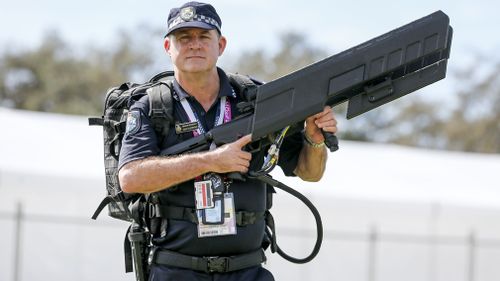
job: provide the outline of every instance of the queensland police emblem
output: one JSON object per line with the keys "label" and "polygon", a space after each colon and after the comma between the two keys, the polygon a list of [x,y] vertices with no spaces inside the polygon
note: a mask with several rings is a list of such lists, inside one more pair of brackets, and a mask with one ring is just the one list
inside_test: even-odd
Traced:
{"label": "queensland police emblem", "polygon": [[133,134],[135,133],[139,130],[140,126],[140,115],[139,111],[130,111],[127,116],[126,129],[126,134]]}
{"label": "queensland police emblem", "polygon": [[196,13],[194,7],[186,7],[182,9],[181,8],[180,15],[181,19],[185,21],[191,21],[194,17]]}

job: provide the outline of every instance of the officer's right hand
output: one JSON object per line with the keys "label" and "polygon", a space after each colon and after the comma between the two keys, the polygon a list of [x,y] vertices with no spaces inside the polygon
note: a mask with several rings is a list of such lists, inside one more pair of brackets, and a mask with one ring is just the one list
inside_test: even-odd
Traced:
{"label": "officer's right hand", "polygon": [[251,153],[241,150],[244,146],[251,142],[251,133],[231,143],[226,144],[210,152],[211,156],[213,156],[211,166],[213,172],[222,173],[234,172],[247,173],[250,163],[252,157]]}

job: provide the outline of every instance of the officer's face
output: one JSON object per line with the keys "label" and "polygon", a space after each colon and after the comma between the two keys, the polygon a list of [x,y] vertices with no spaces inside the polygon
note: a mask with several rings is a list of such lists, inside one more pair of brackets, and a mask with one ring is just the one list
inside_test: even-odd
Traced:
{"label": "officer's face", "polygon": [[165,40],[165,47],[174,65],[176,71],[193,73],[211,71],[214,69],[218,58],[223,52],[226,45],[226,39],[222,36],[220,36],[216,30],[207,30],[196,28],[185,28],[174,32]]}

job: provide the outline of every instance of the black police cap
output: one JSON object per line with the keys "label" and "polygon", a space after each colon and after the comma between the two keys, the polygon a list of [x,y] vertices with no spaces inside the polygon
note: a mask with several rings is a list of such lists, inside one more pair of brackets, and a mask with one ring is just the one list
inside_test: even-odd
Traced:
{"label": "black police cap", "polygon": [[196,2],[188,2],[178,8],[171,9],[169,15],[167,23],[167,32],[165,36],[167,36],[174,31],[181,28],[193,27],[197,28],[208,29],[215,29],[221,34],[221,20],[215,9],[212,5],[204,3]]}

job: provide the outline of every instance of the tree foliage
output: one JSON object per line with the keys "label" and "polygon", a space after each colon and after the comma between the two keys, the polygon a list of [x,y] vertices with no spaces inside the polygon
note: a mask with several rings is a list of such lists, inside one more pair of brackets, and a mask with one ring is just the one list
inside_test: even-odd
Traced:
{"label": "tree foliage", "polygon": [[102,112],[104,94],[108,88],[128,80],[133,72],[144,68],[152,62],[147,50],[142,51],[132,48],[131,37],[124,33],[120,36],[121,40],[112,50],[93,48],[86,50],[85,54],[78,56],[55,32],[46,36],[39,48],[32,50],[27,50],[5,53],[0,59],[0,105],[27,110],[89,115]]}
{"label": "tree foliage", "polygon": [[[380,131],[384,132],[385,142],[430,148],[485,153],[500,153],[500,63],[496,63],[480,76],[470,71],[474,68],[468,68],[459,71],[447,79],[451,79],[461,82],[455,84],[457,88],[446,105],[435,101],[428,101],[421,98],[416,98],[400,107],[400,103],[391,104],[388,108],[392,109],[393,114],[384,114],[385,108],[379,114],[369,126],[370,130],[375,132]],[[373,133],[367,140],[373,141],[377,133]],[[488,62],[483,62],[484,67]]]}
{"label": "tree foliage", "polygon": [[[131,81],[135,74],[140,73],[144,79],[150,74],[161,70],[153,56],[150,46],[142,44],[150,40],[138,38],[138,33],[123,32],[119,35],[120,40],[111,48],[88,48],[82,53],[78,53],[54,33],[47,36],[41,45],[36,49],[5,52],[0,58],[0,106],[31,110],[88,115],[101,114],[104,96],[108,88],[126,81]],[[403,98],[344,123],[341,117],[345,115],[346,106],[342,105],[335,108],[340,124],[339,138],[344,139],[393,143],[431,148],[500,154],[500,63],[489,63],[490,67],[485,73],[477,74],[475,68],[467,68],[448,78],[460,82],[455,90],[453,106],[445,106],[434,101],[425,100],[418,95]],[[277,51],[271,53],[262,49],[243,51],[226,70],[250,75],[264,81],[270,81],[294,71],[328,56],[326,51],[310,45],[303,35],[291,32],[280,35]],[[158,35],[150,30],[139,34]]]}
{"label": "tree foliage", "polygon": [[271,54],[261,49],[243,51],[239,56],[234,65],[230,66],[232,71],[250,75],[258,79],[269,81],[285,75],[289,73],[326,57],[327,53],[321,49],[312,47],[308,42],[306,37],[297,33],[291,32],[282,34],[279,38],[279,47],[278,52]]}
{"label": "tree foliage", "polygon": [[[455,106],[445,106],[439,102],[426,100],[421,96],[406,97],[369,112],[348,122],[348,126],[339,125],[340,129],[339,136],[343,139],[377,142],[384,142],[438,149],[442,149],[488,153],[500,153],[500,62],[490,69],[489,74],[478,77],[469,67],[446,78],[461,82],[455,90]],[[277,53],[269,55],[262,49],[244,52],[236,62],[233,68],[245,74],[249,74],[268,81],[289,73],[328,56],[325,51],[311,46],[302,35],[294,33],[288,33],[280,36],[280,47]],[[347,108],[345,104],[335,108],[338,116],[344,116]]]}

